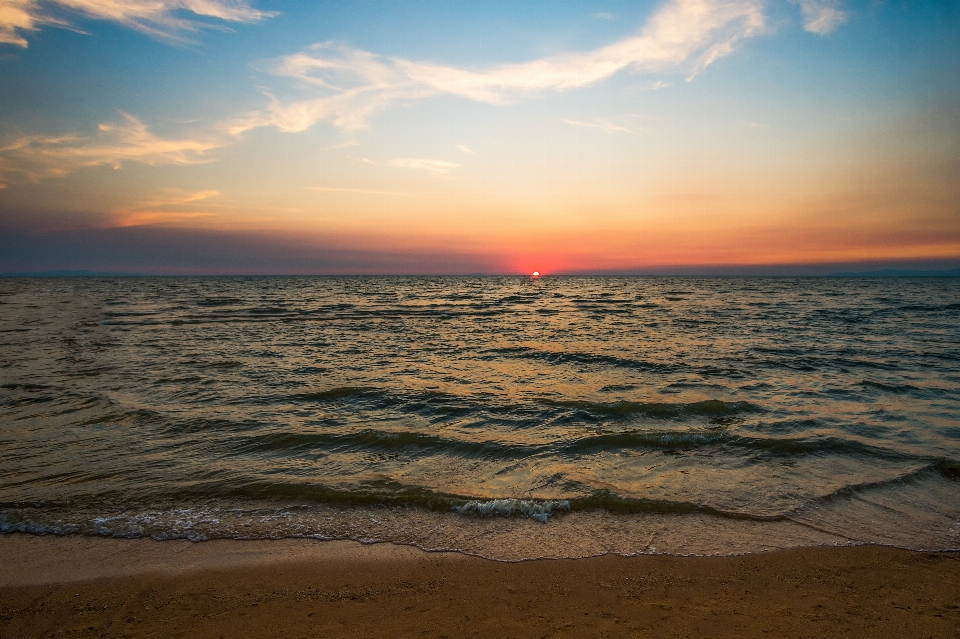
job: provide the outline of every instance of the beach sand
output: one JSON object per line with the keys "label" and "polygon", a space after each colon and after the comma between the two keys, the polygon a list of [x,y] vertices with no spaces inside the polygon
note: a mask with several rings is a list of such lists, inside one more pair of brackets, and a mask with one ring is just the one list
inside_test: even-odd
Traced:
{"label": "beach sand", "polygon": [[575,560],[541,560],[508,564],[451,553],[426,553],[410,547],[304,540],[187,542],[16,535],[0,535],[0,637],[466,637],[542,637],[565,636],[642,637],[960,637],[960,553],[915,553],[880,546],[808,548],[732,557],[606,556]]}

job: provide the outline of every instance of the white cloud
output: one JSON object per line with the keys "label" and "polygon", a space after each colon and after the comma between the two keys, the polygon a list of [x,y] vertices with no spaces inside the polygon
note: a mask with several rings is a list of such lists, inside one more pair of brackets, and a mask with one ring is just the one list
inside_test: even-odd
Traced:
{"label": "white cloud", "polygon": [[119,169],[124,161],[132,161],[155,166],[170,164],[188,165],[211,161],[206,155],[209,151],[223,146],[222,142],[212,139],[167,139],[156,135],[144,124],[131,115],[123,114],[120,122],[99,124],[97,135],[85,136],[74,134],[55,137],[34,135],[22,137],[0,147],[0,179],[34,182],[46,178],[63,176],[83,168],[107,165]]}
{"label": "white cloud", "polygon": [[596,128],[608,132],[616,132],[635,133],[635,131],[600,118],[597,118],[591,121],[580,121],[567,119],[563,120],[566,124],[574,126],[590,128]]}
{"label": "white cloud", "polygon": [[642,87],[641,90],[647,91],[652,90],[657,90],[670,87],[673,84],[670,82],[660,80]]}
{"label": "white cloud", "polygon": [[805,30],[822,36],[833,32],[848,19],[848,14],[840,8],[840,0],[791,0],[795,3],[799,4],[804,21]]}
{"label": "white cloud", "polygon": [[307,50],[278,59],[269,71],[275,75],[294,78],[313,95],[285,103],[268,93],[269,108],[240,117],[228,126],[234,135],[260,126],[274,126],[288,132],[302,131],[323,120],[345,129],[364,128],[373,114],[398,102],[407,102],[447,93],[476,101],[494,104],[514,103],[527,95],[547,90],[562,91],[590,86],[623,70],[649,72],[682,70],[692,76],[717,60],[732,53],[742,40],[759,35],[764,29],[763,0],[667,0],[637,34],[592,51],[564,53],[524,63],[506,64],[484,69],[472,69],[386,57],[331,42],[316,44]]}
{"label": "white cloud", "polygon": [[464,153],[471,154],[475,154],[475,151],[463,144],[457,145],[457,149]]}
{"label": "white cloud", "polygon": [[596,18],[611,21],[617,20],[617,16],[615,14],[608,12],[596,12],[590,14],[590,16]]}
{"label": "white cloud", "polygon": [[29,44],[21,33],[28,31],[36,31],[43,25],[69,26],[69,22],[63,16],[73,13],[89,18],[112,21],[162,39],[181,40],[184,31],[195,31],[205,26],[203,22],[179,16],[179,12],[189,12],[198,17],[213,18],[229,22],[254,22],[277,14],[273,12],[265,12],[252,8],[246,0],[0,0],[0,42],[25,47]]}

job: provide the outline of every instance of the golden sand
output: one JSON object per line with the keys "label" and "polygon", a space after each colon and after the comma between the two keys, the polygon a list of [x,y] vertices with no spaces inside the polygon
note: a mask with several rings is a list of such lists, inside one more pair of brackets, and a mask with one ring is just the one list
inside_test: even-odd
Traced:
{"label": "golden sand", "polygon": [[881,547],[808,548],[732,557],[607,556],[575,560],[545,560],[504,563],[450,553],[425,553],[409,547],[303,540],[190,542],[2,535],[0,543],[0,637],[510,637],[837,637],[960,637],[960,554],[919,553]]}

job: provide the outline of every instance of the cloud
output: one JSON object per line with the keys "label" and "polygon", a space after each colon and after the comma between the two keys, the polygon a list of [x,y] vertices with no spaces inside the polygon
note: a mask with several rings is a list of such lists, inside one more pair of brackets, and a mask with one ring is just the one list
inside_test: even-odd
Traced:
{"label": "cloud", "polygon": [[25,47],[29,45],[21,32],[36,31],[43,25],[69,26],[68,20],[59,16],[73,13],[89,18],[112,21],[161,39],[182,40],[182,33],[186,31],[197,31],[208,24],[180,16],[181,12],[189,12],[199,17],[214,18],[229,22],[254,22],[276,15],[276,12],[265,12],[252,8],[246,0],[0,0],[0,42]]}
{"label": "cloud", "polygon": [[273,75],[294,78],[311,96],[285,103],[268,92],[269,107],[236,119],[228,128],[234,135],[261,126],[274,126],[286,132],[302,131],[323,120],[345,129],[364,128],[373,114],[392,105],[445,94],[491,104],[513,103],[541,91],[564,91],[590,86],[622,71],[645,72],[682,71],[692,76],[717,60],[732,53],[743,40],[761,34],[766,26],[762,0],[667,0],[637,34],[592,51],[564,53],[524,63],[506,64],[484,69],[472,69],[386,57],[333,42],[319,43],[302,52],[278,58],[268,69]]}
{"label": "cloud", "polygon": [[132,211],[120,214],[116,221],[108,226],[124,228],[125,227],[156,225],[166,225],[183,226],[189,223],[215,217],[215,214],[208,212],[151,211]]}
{"label": "cloud", "polygon": [[475,154],[475,151],[470,148],[467,145],[461,144],[457,146],[457,149],[464,153],[471,154]]}
{"label": "cloud", "polygon": [[398,158],[388,162],[387,165],[392,167],[421,170],[440,175],[444,175],[461,165],[450,161],[415,158]]}
{"label": "cloud", "polygon": [[45,178],[59,177],[84,168],[111,165],[118,170],[125,161],[133,161],[153,166],[198,164],[211,161],[207,153],[224,145],[215,139],[167,139],[156,135],[144,124],[131,115],[122,114],[121,122],[101,123],[95,136],[70,135],[58,136],[24,136],[0,147],[0,180],[36,183]]}
{"label": "cloud", "polygon": [[[359,159],[359,161],[367,164],[406,169],[423,170],[438,175],[444,175],[461,166],[460,164],[448,161],[442,160],[415,158],[397,158],[384,163],[375,161],[365,157]],[[314,190],[332,190],[318,187]]]}
{"label": "cloud", "polygon": [[847,20],[848,13],[840,9],[840,0],[791,0],[795,3],[799,4],[804,21],[805,30],[822,36],[833,32]]}
{"label": "cloud", "polygon": [[658,90],[672,86],[672,83],[670,82],[660,80],[652,83],[648,85],[641,87],[641,90],[647,91],[654,90]]}
{"label": "cloud", "polygon": [[390,195],[409,196],[409,193],[389,191],[351,188],[318,186],[314,187],[306,187],[309,190],[324,192],[339,192],[363,194],[386,195]]}
{"label": "cloud", "polygon": [[147,207],[154,207],[175,206],[187,204],[221,195],[218,190],[206,190],[202,191],[188,192],[178,189],[167,189],[164,194],[143,202],[140,206]]}
{"label": "cloud", "polygon": [[190,223],[216,217],[215,213],[195,210],[195,203],[220,195],[218,190],[188,191],[177,188],[165,189],[159,194],[134,206],[116,209],[112,212],[114,220],[106,225],[110,227],[125,227],[155,225],[186,225]]}
{"label": "cloud", "polygon": [[567,124],[575,126],[600,129],[607,132],[616,132],[635,133],[634,130],[621,126],[600,118],[597,118],[589,122],[566,119],[563,121]]}
{"label": "cloud", "polygon": [[3,0],[0,4],[0,44],[10,44],[27,48],[28,42],[19,32],[37,30],[37,23],[44,22],[49,23],[51,19],[39,13],[36,0]]}

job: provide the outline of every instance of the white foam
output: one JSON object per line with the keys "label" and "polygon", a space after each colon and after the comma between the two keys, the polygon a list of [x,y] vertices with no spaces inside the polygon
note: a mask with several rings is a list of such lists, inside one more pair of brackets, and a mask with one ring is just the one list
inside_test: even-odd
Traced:
{"label": "white foam", "polygon": [[463,515],[476,514],[484,517],[489,516],[512,516],[516,514],[533,519],[542,523],[546,523],[549,517],[556,511],[570,511],[570,504],[568,500],[548,501],[536,501],[512,499],[495,499],[484,501],[474,500],[454,509],[458,513]]}

